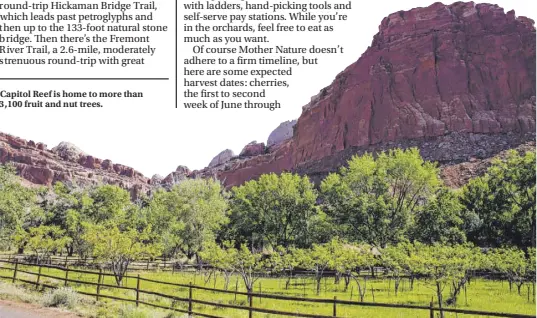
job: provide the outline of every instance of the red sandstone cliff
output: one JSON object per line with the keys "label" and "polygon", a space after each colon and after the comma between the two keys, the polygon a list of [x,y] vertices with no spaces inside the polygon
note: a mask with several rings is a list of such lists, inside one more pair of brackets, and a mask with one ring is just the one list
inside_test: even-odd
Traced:
{"label": "red sandstone cliff", "polygon": [[45,146],[0,133],[0,163],[13,162],[22,177],[34,184],[50,185],[57,181],[75,182],[81,185],[104,183],[116,184],[131,190],[134,198],[141,192],[148,192],[153,185],[170,185],[192,177],[218,177],[228,187],[242,184],[265,173],[291,171],[309,175],[317,182],[328,173],[334,171],[357,153],[381,151],[392,148],[418,147],[426,160],[438,161],[444,168],[442,174],[448,185],[459,186],[472,176],[483,172],[488,159],[510,148],[535,149],[536,43],[534,21],[524,17],[516,17],[514,11],[507,12],[495,5],[458,2],[447,6],[438,2],[428,7],[393,13],[383,20],[371,45],[358,61],[339,74],[331,85],[325,88],[306,105],[298,121],[284,123],[271,135],[267,143],[251,143],[236,157],[230,150],[219,154],[208,168],[193,172],[182,166],[165,178],[156,176],[150,180],[131,168],[88,156],[65,144],[48,151]]}
{"label": "red sandstone cliff", "polygon": [[534,21],[524,17],[516,17],[513,11],[507,12],[495,5],[457,2],[451,5],[436,3],[428,7],[393,13],[383,20],[371,45],[358,61],[339,74],[331,85],[325,88],[306,105],[295,127],[292,138],[263,155],[252,158],[236,158],[219,166],[202,171],[201,175],[216,175],[229,186],[237,185],[267,172],[295,171],[313,176],[322,176],[342,165],[354,154],[366,151],[379,151],[395,147],[419,147],[426,158],[446,164],[493,156],[499,152],[535,139],[536,51]]}
{"label": "red sandstone cliff", "polygon": [[19,175],[31,184],[50,186],[57,182],[62,182],[83,187],[100,184],[112,184],[120,186],[130,191],[133,198],[138,197],[140,193],[149,192],[151,181],[132,168],[119,164],[114,164],[109,160],[102,160],[85,154],[74,146],[65,142],[49,151],[44,143],[37,143],[6,134],[0,132],[0,164],[11,163],[15,166]]}

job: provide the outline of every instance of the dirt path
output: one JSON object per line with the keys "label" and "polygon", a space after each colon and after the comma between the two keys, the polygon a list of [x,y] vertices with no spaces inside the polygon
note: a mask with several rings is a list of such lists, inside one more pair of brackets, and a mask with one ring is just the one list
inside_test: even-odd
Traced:
{"label": "dirt path", "polygon": [[9,301],[0,300],[0,318],[74,318],[80,316],[57,309],[43,308],[32,304],[20,303]]}

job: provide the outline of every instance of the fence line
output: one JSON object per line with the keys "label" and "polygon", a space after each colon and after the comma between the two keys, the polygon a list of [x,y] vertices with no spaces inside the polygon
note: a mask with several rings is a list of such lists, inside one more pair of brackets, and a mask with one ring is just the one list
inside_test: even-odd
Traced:
{"label": "fence line", "polygon": [[[481,311],[434,307],[432,302],[427,306],[394,304],[361,302],[332,299],[317,299],[267,294],[242,292],[203,287],[190,284],[180,284],[149,279],[140,277],[140,275],[134,276],[128,275],[124,277],[137,280],[136,288],[104,284],[103,276],[114,276],[100,272],[94,272],[47,265],[37,265],[26,263],[6,261],[0,260],[0,263],[11,264],[15,267],[0,267],[0,269],[13,271],[13,276],[6,276],[0,275],[0,278],[11,280],[13,283],[17,281],[47,288],[54,289],[59,287],[40,283],[41,277],[63,281],[65,287],[69,283],[96,286],[96,293],[78,292],[84,295],[100,298],[106,298],[119,301],[134,303],[139,307],[140,304],[157,308],[165,309],[202,317],[217,318],[221,317],[195,312],[192,309],[192,303],[247,311],[251,318],[254,312],[297,317],[322,318],[337,317],[337,305],[346,305],[423,310],[428,310],[433,318],[435,313],[440,311],[461,314],[468,314],[495,317],[518,318],[536,318],[531,315],[500,313]],[[253,298],[264,298],[289,301],[333,304],[333,316],[328,316],[286,312],[262,308],[253,307]],[[245,306],[217,303],[193,298],[192,294],[193,289],[247,296],[249,300],[249,306]],[[140,281],[144,281],[186,288],[189,290],[189,298],[184,298],[146,290],[140,288]],[[185,310],[178,308],[149,303],[140,300],[140,294],[152,295],[168,299],[173,301],[187,303],[189,309]],[[136,299],[132,299],[100,294],[101,287],[113,288],[123,290],[136,291]],[[98,276],[98,283],[69,279],[69,272],[90,274]],[[41,273],[43,267],[65,271],[64,278]],[[23,273],[37,276],[36,281],[25,280],[17,277],[17,273]],[[19,269],[19,265],[26,266],[39,267],[37,273],[26,270]]]}

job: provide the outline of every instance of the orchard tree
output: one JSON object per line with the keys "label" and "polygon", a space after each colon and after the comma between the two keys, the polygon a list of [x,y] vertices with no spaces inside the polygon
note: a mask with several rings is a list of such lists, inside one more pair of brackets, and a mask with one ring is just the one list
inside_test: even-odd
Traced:
{"label": "orchard tree", "polygon": [[231,203],[231,221],[232,227],[227,235],[242,243],[248,242],[251,246],[262,250],[266,243],[273,248],[280,246],[310,247],[312,243],[313,232],[316,228],[316,222],[322,219],[321,212],[316,204],[317,198],[317,193],[313,185],[308,178],[288,173],[284,173],[280,175],[273,174],[263,175],[256,181],[250,181],[242,186],[234,188]]}
{"label": "orchard tree", "polygon": [[[456,282],[464,281],[470,270],[476,266],[473,262],[475,254],[480,252],[465,245],[454,245],[454,246],[435,244],[436,245],[424,245],[420,243],[415,243],[412,255],[408,259],[409,266],[415,270],[419,274],[429,278],[435,288],[440,310],[440,317],[444,318],[444,313],[442,310],[444,303],[443,292],[446,287]],[[451,297],[451,303],[456,303],[456,295]]]}
{"label": "orchard tree", "polygon": [[345,282],[345,291],[347,290],[352,278],[356,282],[361,301],[363,301],[367,290],[367,276],[363,278],[363,286],[360,281],[361,271],[365,269],[366,270],[371,271],[375,263],[375,259],[373,254],[369,245],[354,245],[343,242],[340,249],[335,250],[335,257],[331,266],[336,271],[343,274]]}
{"label": "orchard tree", "polygon": [[324,272],[335,265],[334,262],[338,253],[342,248],[342,244],[336,237],[329,242],[324,244],[313,244],[313,248],[306,250],[296,250],[294,254],[299,262],[300,266],[312,271],[315,273],[316,289],[317,295],[320,295],[321,282]]}
{"label": "orchard tree", "polygon": [[440,185],[438,170],[434,164],[423,160],[416,148],[407,150],[392,150],[387,153],[380,153],[376,159],[370,154],[353,157],[348,163],[348,167],[342,168],[338,174],[331,174],[321,184],[325,210],[335,223],[340,236],[356,242],[364,241],[378,247],[384,247],[391,243],[397,243],[406,237],[411,227],[413,218]]}
{"label": "orchard tree", "polygon": [[19,246],[23,246],[35,253],[37,264],[41,264],[45,260],[53,253],[63,250],[71,240],[71,238],[67,237],[64,230],[57,226],[47,226],[41,225],[41,226],[28,229],[27,231],[19,227],[14,236],[15,243]]}
{"label": "orchard tree", "polygon": [[219,181],[212,179],[191,179],[186,180],[175,186],[168,192],[161,190],[156,192],[148,208],[148,215],[149,223],[155,226],[155,232],[165,238],[165,250],[169,256],[175,256],[179,250],[190,259],[202,249],[203,243],[215,239],[216,233],[222,226],[228,222],[227,214],[228,208],[227,195]]}
{"label": "orchard tree", "polygon": [[248,249],[244,243],[239,249],[234,249],[236,248],[230,246],[227,248],[227,252],[235,256],[233,260],[232,264],[235,270],[242,278],[248,293],[252,293],[255,283],[260,277],[258,274],[265,271],[267,267],[263,259],[263,255],[260,253],[254,253]]}
{"label": "orchard tree", "polygon": [[235,266],[233,265],[235,260],[237,256],[238,251],[234,248],[232,242],[224,242],[224,248],[220,247],[215,241],[209,241],[204,244],[203,250],[199,252],[200,258],[204,261],[210,264],[215,269],[220,271],[224,276],[225,283],[224,287],[227,291],[228,289],[231,276],[236,270]]}
{"label": "orchard tree", "polygon": [[409,257],[409,250],[414,247],[406,243],[399,243],[398,245],[390,246],[383,249],[381,253],[382,263],[385,268],[388,269],[394,281],[394,291],[396,296],[398,295],[399,287],[403,276],[408,273],[408,269],[410,268]]}
{"label": "orchard tree", "polygon": [[527,277],[529,267],[527,258],[526,257],[524,251],[516,248],[497,248],[489,251],[488,257],[493,270],[507,277],[509,284],[510,292],[512,289],[513,282],[517,286],[518,294],[521,295],[521,289]]}
{"label": "orchard tree", "polygon": [[468,213],[475,214],[479,220],[478,226],[470,234],[470,239],[480,246],[500,247],[506,245],[513,245],[523,248],[535,247],[536,227],[536,214],[535,187],[536,181],[535,160],[536,152],[528,152],[524,155],[519,154],[514,150],[509,152],[504,160],[496,159],[483,177],[476,178],[470,181],[468,185],[464,187],[462,201]]}
{"label": "orchard tree", "polygon": [[147,257],[153,258],[161,253],[162,249],[159,243],[155,243],[152,231],[150,226],[141,231],[131,228],[123,229],[120,225],[110,221],[104,224],[86,224],[86,230],[83,238],[91,245],[94,258],[99,260],[110,263],[117,285],[120,286],[131,262]]}

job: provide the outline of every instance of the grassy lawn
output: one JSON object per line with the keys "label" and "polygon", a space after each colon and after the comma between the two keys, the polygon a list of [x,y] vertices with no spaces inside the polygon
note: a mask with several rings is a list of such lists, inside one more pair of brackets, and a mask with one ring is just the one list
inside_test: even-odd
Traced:
{"label": "grassy lawn", "polygon": [[[530,301],[528,301],[527,287],[523,286],[522,295],[518,295],[515,286],[510,293],[508,282],[504,282],[478,279],[473,279],[467,290],[467,296],[463,291],[459,298],[457,308],[464,309],[536,315],[536,310],[533,293],[530,288]],[[314,279],[300,277],[292,280],[289,289],[285,290],[285,279],[267,278],[259,279],[255,285],[255,292],[303,297],[333,299],[335,295],[338,300],[348,300],[359,301],[356,282],[352,282],[348,290],[344,291],[344,279],[337,285],[332,278],[323,279],[320,295],[316,296]],[[398,296],[394,294],[393,283],[386,279],[379,278],[367,281],[367,292],[363,301],[372,302],[419,305],[428,306],[435,292],[432,285],[423,280],[415,282],[412,291],[407,279],[401,284]],[[343,317],[405,317],[429,317],[429,311],[424,311],[407,309],[337,305],[337,315]],[[254,307],[284,311],[326,315],[332,315],[332,305],[254,298]],[[220,275],[206,283],[206,276],[188,272],[139,272],[142,277],[160,281],[187,284],[191,281],[194,285],[224,289],[224,279]],[[193,298],[224,304],[230,304],[247,306],[246,296],[237,296],[230,294],[198,290],[193,290]],[[232,309],[226,309],[219,306],[194,305],[194,311],[225,317],[247,317],[248,312]],[[184,288],[142,281],[141,289],[188,298],[188,288]],[[41,282],[53,285],[63,285],[64,272],[60,270],[43,268],[42,274],[57,276],[60,280],[42,278]],[[101,294],[126,298],[135,299],[135,292],[102,287]],[[171,307],[172,301],[155,296],[141,294],[140,300]],[[74,273],[70,272],[68,278],[89,282],[97,282],[97,275]],[[239,276],[232,276],[230,284],[230,290],[246,291]],[[96,286],[70,284],[75,290],[96,293]],[[125,287],[136,287],[136,279],[128,278],[123,282]],[[19,272],[18,277],[33,281],[37,277]],[[113,276],[106,276],[105,284],[116,285]],[[21,270],[37,272],[37,267],[19,266]],[[0,275],[12,276],[14,271],[0,270]],[[279,317],[275,315],[257,313],[253,317]],[[446,314],[446,317],[477,317],[479,316]],[[176,308],[187,309],[187,303],[176,303]],[[446,287],[445,295],[449,295],[449,287]],[[116,301],[102,299],[111,303]]]}

